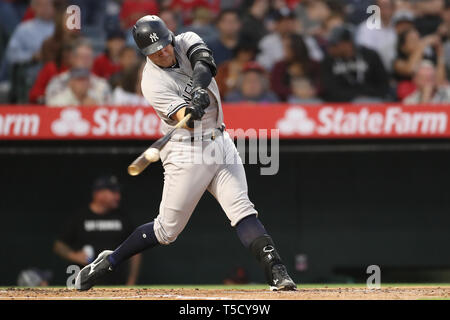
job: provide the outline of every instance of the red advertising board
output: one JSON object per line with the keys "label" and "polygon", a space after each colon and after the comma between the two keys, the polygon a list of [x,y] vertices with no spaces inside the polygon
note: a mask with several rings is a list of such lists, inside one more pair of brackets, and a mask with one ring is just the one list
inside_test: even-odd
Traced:
{"label": "red advertising board", "polygon": [[[278,134],[282,139],[331,139],[354,138],[450,138],[449,118],[450,114],[450,105],[433,105],[403,106],[399,104],[362,105],[346,104],[332,104],[309,106],[282,104],[259,105],[251,104],[228,104],[223,106],[227,130],[232,136],[249,137]],[[155,139],[161,136],[160,129],[160,120],[151,107],[84,107],[53,108],[38,106],[27,106],[5,105],[0,107],[0,140],[30,140],[35,139],[50,140],[73,139]]]}

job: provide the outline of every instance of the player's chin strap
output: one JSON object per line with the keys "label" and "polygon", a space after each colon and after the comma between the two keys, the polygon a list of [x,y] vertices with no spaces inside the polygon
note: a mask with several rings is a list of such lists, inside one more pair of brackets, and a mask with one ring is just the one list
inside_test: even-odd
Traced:
{"label": "player's chin strap", "polygon": [[272,238],[268,235],[264,235],[257,238],[251,243],[249,248],[258,261],[263,266],[266,278],[269,284],[272,282],[272,267],[277,264],[283,264],[280,256],[276,250]]}

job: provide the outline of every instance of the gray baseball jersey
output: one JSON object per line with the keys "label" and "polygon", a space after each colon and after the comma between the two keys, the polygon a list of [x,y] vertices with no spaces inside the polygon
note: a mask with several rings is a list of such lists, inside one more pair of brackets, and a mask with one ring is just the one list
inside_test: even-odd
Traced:
{"label": "gray baseball jersey", "polygon": [[[217,199],[233,226],[246,216],[257,213],[248,197],[245,173],[242,163],[235,146],[227,132],[213,140],[205,140],[193,143],[178,140],[179,135],[193,135],[186,130],[179,130],[160,152],[160,156],[164,167],[164,187],[158,215],[155,220],[154,227],[155,234],[160,244],[168,244],[174,241],[184,228],[203,193],[207,190]],[[163,134],[171,129],[177,122],[169,117],[183,107],[187,106],[191,98],[192,82],[193,71],[187,53],[190,47],[204,41],[192,31],[175,36],[174,45],[175,53],[179,68],[162,68],[156,65],[148,58],[143,74],[141,83],[143,95],[161,118]],[[211,103],[206,110],[201,122],[202,130],[201,134],[219,127],[223,124],[223,115],[219,91],[216,83],[213,78],[207,89]],[[204,161],[205,152],[214,149],[214,161]]]}
{"label": "gray baseball jersey", "polygon": [[[161,120],[161,129],[164,134],[172,128],[177,122],[169,117],[173,115],[180,109],[187,106],[191,99],[190,93],[192,89],[193,82],[192,80],[193,70],[187,54],[190,47],[195,44],[204,42],[198,35],[193,32],[186,32],[175,37],[174,44],[174,51],[179,67],[175,68],[162,68],[156,65],[148,58],[143,73],[141,87],[143,95],[154,108]],[[219,91],[216,81],[213,78],[207,89],[210,98],[211,104],[206,110],[201,122],[203,130],[220,127],[223,123],[223,115]],[[196,49],[189,53],[192,55]]]}

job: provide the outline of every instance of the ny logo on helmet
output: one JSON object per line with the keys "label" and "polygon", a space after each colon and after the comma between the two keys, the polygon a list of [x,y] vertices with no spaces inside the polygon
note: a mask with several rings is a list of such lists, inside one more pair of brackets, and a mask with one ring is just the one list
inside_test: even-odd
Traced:
{"label": "ny logo on helmet", "polygon": [[159,38],[156,33],[151,33],[149,36],[150,40],[151,38],[152,43],[153,43],[159,40]]}

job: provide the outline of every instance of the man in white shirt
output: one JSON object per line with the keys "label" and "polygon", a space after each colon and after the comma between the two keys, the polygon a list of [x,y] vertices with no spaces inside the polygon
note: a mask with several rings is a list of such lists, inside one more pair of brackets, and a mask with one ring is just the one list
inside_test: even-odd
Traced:
{"label": "man in white shirt", "polygon": [[73,69],[68,73],[69,79],[66,87],[57,94],[47,100],[47,105],[60,107],[69,106],[87,106],[104,105],[108,103],[110,99],[109,94],[109,90],[105,90],[102,82],[98,82],[97,79],[92,78],[89,70],[80,68],[81,69]]}
{"label": "man in white shirt", "polygon": [[[71,70],[65,72],[52,78],[46,89],[45,99],[48,106],[56,106],[94,104],[103,105],[109,103],[111,91],[109,86],[106,80],[95,75],[89,71],[92,67],[94,56],[93,50],[89,43],[83,39],[73,45],[70,58]],[[78,92],[78,96],[82,97],[86,83],[83,79],[86,73],[88,78],[88,96],[92,99],[87,99],[83,98],[81,101],[73,95],[74,90]],[[84,71],[78,71],[82,69]]]}
{"label": "man in white shirt", "polygon": [[377,52],[381,59],[388,73],[392,70],[392,64],[396,54],[396,33],[391,21],[394,11],[395,5],[393,0],[377,0],[376,4],[380,9],[380,13],[381,21],[380,28],[376,28],[373,24],[373,17],[370,17],[359,25],[356,32],[356,38],[355,40],[358,45],[366,47]]}

